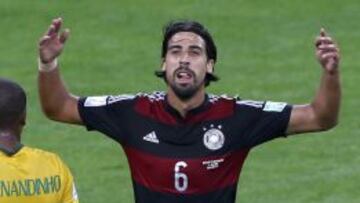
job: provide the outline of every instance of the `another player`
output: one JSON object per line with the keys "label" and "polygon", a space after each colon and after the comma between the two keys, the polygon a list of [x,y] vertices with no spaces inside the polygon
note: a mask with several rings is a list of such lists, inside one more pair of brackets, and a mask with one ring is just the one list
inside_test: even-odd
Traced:
{"label": "another player", "polygon": [[214,73],[214,68],[217,58],[216,46],[210,34],[200,23],[189,21],[171,22],[165,29],[162,47],[162,68],[155,74],[166,81],[167,91],[147,94],[89,97],[78,98],[69,93],[60,77],[57,58],[63,50],[63,46],[69,35],[69,30],[60,33],[62,18],[53,21],[48,31],[41,39],[39,45],[39,88],[42,107],[46,115],[51,119],[62,122],[84,125],[90,130],[97,130],[120,143],[124,149],[128,159],[132,176],[136,202],[174,203],[178,202],[189,203],[201,202],[212,203],[228,203],[235,202],[238,178],[243,164],[250,150],[254,147],[272,139],[298,133],[328,130],[336,125],[340,106],[339,57],[338,48],[330,37],[322,29],[316,41],[316,55],[322,67],[323,74],[318,91],[311,103],[293,106],[279,102],[262,102],[215,96],[206,93],[205,88],[210,82],[218,80]]}
{"label": "another player", "polygon": [[26,95],[22,88],[17,84],[9,80],[0,78],[0,203],[78,203],[78,198],[72,176],[68,168],[56,154],[37,149],[24,146],[20,143],[22,130],[25,124],[26,116]]}

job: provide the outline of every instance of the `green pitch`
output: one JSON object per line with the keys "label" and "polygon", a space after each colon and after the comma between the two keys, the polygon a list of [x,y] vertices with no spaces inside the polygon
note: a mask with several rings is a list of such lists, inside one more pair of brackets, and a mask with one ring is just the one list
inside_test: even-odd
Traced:
{"label": "green pitch", "polygon": [[319,82],[320,68],[314,57],[314,39],[322,25],[340,44],[342,56],[343,99],[340,122],[337,128],[325,133],[317,133],[276,140],[254,149],[245,163],[239,184],[237,202],[268,203],[288,202],[297,203],[345,203],[360,202],[359,182],[360,178],[359,134],[360,92],[357,84],[360,80],[360,58],[359,54],[360,40],[360,3],[356,0],[335,1],[329,0],[299,1],[277,0],[272,1],[248,0],[197,0],[176,1],[162,0],[146,1],[114,0],[102,1],[90,0],[38,1],[0,0],[0,76],[14,79],[24,86],[29,96],[28,121],[23,137],[24,144],[56,152],[66,161],[74,173],[81,202],[86,203],[133,203],[132,185],[125,156],[118,144],[96,132],[87,132],[84,128],[52,122],[45,118],[40,109],[36,84],[37,70],[37,41],[54,17],[63,16],[65,27],[71,28],[71,35],[60,61],[61,71],[69,89],[76,95],[95,95],[146,92],[154,90],[164,90],[164,84],[152,74],[160,65],[161,31],[163,24],[170,20],[188,18],[197,20],[205,24],[214,36],[219,52],[219,59],[215,71],[222,79],[209,87],[209,92],[217,94],[226,93],[248,99],[283,101],[299,104],[311,101]]}

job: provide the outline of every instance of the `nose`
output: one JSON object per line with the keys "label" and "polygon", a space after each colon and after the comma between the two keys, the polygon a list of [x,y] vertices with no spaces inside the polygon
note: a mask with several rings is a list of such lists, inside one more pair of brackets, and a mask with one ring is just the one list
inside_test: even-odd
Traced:
{"label": "nose", "polygon": [[190,63],[189,55],[187,53],[183,53],[180,58],[179,64],[180,63],[182,65],[189,65]]}
{"label": "nose", "polygon": [[179,64],[181,67],[188,67],[190,64],[190,62],[186,61],[180,61]]}

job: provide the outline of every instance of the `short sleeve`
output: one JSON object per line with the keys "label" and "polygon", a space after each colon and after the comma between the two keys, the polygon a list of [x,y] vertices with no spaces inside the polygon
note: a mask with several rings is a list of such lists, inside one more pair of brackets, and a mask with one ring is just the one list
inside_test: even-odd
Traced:
{"label": "short sleeve", "polygon": [[99,96],[85,97],[80,99],[78,103],[78,107],[80,116],[84,124],[88,130],[95,130],[101,132],[110,137],[120,142],[124,139],[124,129],[126,125],[127,117],[135,96],[131,95],[120,95],[118,96]]}
{"label": "short sleeve", "polygon": [[[88,97],[80,98],[78,105],[79,113],[82,120],[86,127],[88,131],[94,130],[98,130],[102,128],[106,128],[103,123],[105,123],[107,119],[105,119],[109,116],[108,112],[108,108],[109,110],[107,103],[108,96],[96,96],[92,97]],[[103,125],[98,125],[101,124]]]}
{"label": "short sleeve", "polygon": [[237,104],[237,111],[239,115],[238,122],[242,122],[246,123],[245,131],[242,132],[242,136],[244,144],[248,147],[253,147],[261,144],[275,138],[282,137],[286,136],[286,131],[289,121],[291,113],[292,106],[282,102],[274,102],[270,101],[262,102],[256,102],[238,101]]}

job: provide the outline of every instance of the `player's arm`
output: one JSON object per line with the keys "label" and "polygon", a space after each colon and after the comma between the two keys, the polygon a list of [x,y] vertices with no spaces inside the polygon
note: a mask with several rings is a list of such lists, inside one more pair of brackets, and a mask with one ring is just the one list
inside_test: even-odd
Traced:
{"label": "player's arm", "polygon": [[68,92],[62,79],[58,67],[57,58],[62,52],[65,42],[69,35],[69,30],[66,30],[60,33],[61,24],[63,19],[59,18],[53,20],[48,30],[40,40],[39,43],[39,63],[38,84],[41,106],[43,111],[47,117],[53,120],[63,122],[77,124],[82,124],[77,105],[79,98],[73,95]]}
{"label": "player's arm", "polygon": [[331,38],[327,35],[323,29],[322,29],[319,36],[317,38],[315,43],[316,49],[316,56],[323,69],[323,72],[321,78],[320,85],[312,102],[306,105],[295,105],[291,113],[289,124],[287,130],[287,134],[293,134],[306,132],[327,130],[337,125],[341,99],[341,91],[339,63],[340,59],[339,51],[337,46]]}

